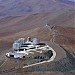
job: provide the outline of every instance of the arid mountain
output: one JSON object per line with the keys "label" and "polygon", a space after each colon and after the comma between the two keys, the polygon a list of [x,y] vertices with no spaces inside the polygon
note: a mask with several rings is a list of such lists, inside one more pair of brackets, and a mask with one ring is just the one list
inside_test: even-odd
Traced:
{"label": "arid mountain", "polygon": [[44,1],[40,0],[0,0],[0,18],[4,17],[13,16],[21,16],[27,14],[36,13],[49,12],[55,12],[61,10],[59,9],[63,10],[61,9],[67,9],[68,8],[69,10],[68,6],[71,8],[73,8],[73,5],[74,3],[68,0],[42,0]]}
{"label": "arid mountain", "polygon": [[[1,38],[0,43],[0,45],[2,50],[6,48],[7,47],[8,48],[7,44],[8,45],[11,46],[11,44],[13,41],[10,42],[10,44],[8,38],[5,40],[1,39],[4,38],[8,37],[13,36],[13,40],[14,38],[14,34],[15,34],[19,33],[23,31],[24,31],[26,32],[22,35],[27,35],[28,32],[27,31],[31,29],[35,32],[34,34],[31,33],[32,36],[35,35],[36,32],[34,29],[38,27],[42,27],[46,25],[47,24],[51,25],[52,26],[60,26],[63,28],[57,28],[63,31],[64,31],[63,27],[67,26],[66,27],[72,27],[71,29],[70,31],[68,28],[67,28],[64,30],[68,32],[65,33],[64,37],[68,35],[70,38],[68,38],[69,42],[70,45],[70,41],[71,42],[73,46],[74,42],[73,44],[74,37],[73,39],[74,35],[74,29],[73,30],[72,28],[74,28],[74,23],[75,21],[74,22],[75,18],[74,20],[75,16],[74,18],[75,10],[68,7],[67,8],[63,7],[62,8],[60,7],[61,9],[58,10],[60,11],[56,10],[51,12],[37,13],[31,15],[19,16],[12,16],[14,17],[10,16],[5,18],[2,18],[0,21],[0,40]],[[43,35],[41,38],[45,37],[46,35],[43,34],[46,32],[43,32],[43,29],[42,31],[43,33],[40,35]],[[70,37],[71,36],[67,33],[71,33],[70,34],[72,33],[72,36]],[[3,47],[5,43],[6,46],[5,48]],[[49,37],[48,38],[45,40],[49,40]],[[20,37],[22,36],[18,36],[18,39]],[[56,6],[52,7],[55,8],[55,7]],[[62,36],[59,37],[62,38]],[[64,38],[63,38],[64,40],[66,39]],[[16,38],[17,40],[17,37],[15,37]],[[19,35],[21,34],[17,34]],[[71,38],[71,40],[69,39]],[[60,43],[59,41],[58,43]],[[57,6],[57,3],[56,4]],[[48,36],[50,35],[47,35]],[[74,46],[73,47],[74,49]]]}
{"label": "arid mountain", "polygon": [[[13,41],[14,41],[19,38],[21,37],[25,37],[26,38],[30,36],[31,37],[36,37],[43,41],[50,41],[52,37],[52,32],[50,32],[49,28],[48,28],[44,26],[45,27],[41,27],[30,29],[31,30],[21,31],[17,33],[14,33],[14,34],[3,37],[0,37],[0,49],[4,50],[3,49],[11,48]],[[58,31],[57,35],[55,37],[55,42],[61,45],[64,45],[71,49],[71,50],[75,52],[74,48],[75,50],[75,41],[74,32],[74,28],[72,27],[64,27],[56,26],[55,29],[56,30]],[[8,41],[8,39],[9,39],[9,40]],[[4,46],[4,47],[3,48],[3,46]]]}
{"label": "arid mountain", "polygon": [[[0,74],[4,71],[8,73],[1,74],[4,75],[15,75],[13,74],[19,75],[51,75],[75,75],[75,66],[73,65],[75,61],[74,59],[75,57],[75,34],[74,36],[75,32],[75,15],[74,2],[72,2],[69,0],[0,0]],[[51,43],[50,45],[55,48],[59,53],[59,51],[61,52],[60,47],[62,45],[64,48],[65,46],[66,51],[64,50],[66,52],[66,56],[68,57],[55,61],[57,62],[52,62],[48,64],[43,64],[40,66],[38,65],[36,69],[36,71],[35,69],[36,66],[29,68],[29,69],[35,70],[35,71],[36,72],[29,72],[25,73],[23,72],[24,70],[19,69],[18,71],[17,69],[15,73],[12,71],[14,68],[12,63],[14,62],[15,63],[17,61],[13,59],[8,59],[5,56],[5,53],[10,52],[8,51],[12,50],[12,43],[17,39],[21,37],[25,38],[30,37],[36,37],[40,39],[42,41],[49,43]],[[52,44],[52,41],[51,42],[52,36],[53,36],[52,31],[50,31],[49,27],[46,27],[46,24],[49,24],[51,26],[55,26],[54,30],[57,30],[57,32],[55,36],[54,44]],[[39,68],[39,67],[41,68],[41,72],[37,71]],[[63,54],[61,53],[58,55],[59,57]],[[47,71],[46,71],[46,67],[49,70]],[[19,71],[23,73],[19,74],[21,73],[18,73]],[[2,62],[4,62],[3,65],[2,64]],[[9,70],[10,72],[9,74],[8,74]],[[25,65],[25,64],[26,63],[22,64]],[[13,65],[15,66],[17,64]],[[56,43],[56,46],[53,45],[55,45]],[[63,55],[62,57],[64,57]],[[6,58],[7,60],[6,62]],[[20,61],[22,61],[21,59]],[[44,69],[45,71],[43,71]],[[67,69],[67,73],[66,71]],[[74,52],[74,55],[73,54]],[[2,65],[2,68],[1,66]],[[8,68],[5,68],[6,67]],[[17,71],[17,74],[16,73]]]}
{"label": "arid mountain", "polygon": [[17,0],[19,1],[13,0],[7,0],[9,1],[4,0],[0,0],[0,18],[3,17],[0,21],[0,37],[3,36],[9,35],[15,33],[25,30],[33,28],[40,26],[42,26],[48,23],[48,24],[52,25],[61,26],[65,26],[74,27],[74,22],[75,22],[74,20],[75,16],[74,18],[75,11],[73,6],[68,5],[68,6],[64,4],[64,3],[57,0],[42,0],[44,1],[38,0]]}
{"label": "arid mountain", "polygon": [[49,24],[53,26],[63,26],[74,27],[74,23],[75,21],[74,20],[75,16],[74,18],[75,11],[74,11],[70,9],[69,9],[65,10],[67,9],[63,9],[55,12],[49,13],[43,13],[30,15],[26,17],[27,16],[21,17],[10,17],[4,18],[0,20],[0,38],[2,36],[6,36],[11,34],[12,35],[14,33],[20,32],[21,31],[26,30],[40,26],[46,26],[44,25]]}
{"label": "arid mountain", "polygon": [[[27,68],[23,69],[23,71],[20,67],[19,69],[20,66],[22,64],[22,65],[22,66],[28,63],[24,63],[23,65],[22,62],[26,61],[28,60],[23,59],[25,60],[19,59],[21,60],[15,59],[10,59],[8,58],[7,62],[0,68],[3,73],[2,75],[8,75],[14,73],[16,73],[16,75],[35,75],[36,72],[36,75],[40,75],[39,74],[43,75],[44,72],[44,75],[50,75],[48,74],[55,75],[64,75],[64,74],[66,75],[71,74],[69,75],[74,75],[75,73],[75,71],[73,71],[75,68],[75,66],[73,65],[75,62],[75,61],[72,55],[70,54],[72,53],[75,52],[75,47],[74,28],[70,27],[64,27],[56,26],[54,29],[58,31],[58,35],[55,36],[55,40],[54,42],[60,45],[66,46],[67,50],[66,48],[67,52],[66,53],[67,57],[63,58],[65,56],[61,56],[63,57],[59,60],[58,60],[51,62],[35,66],[34,66]],[[20,33],[15,33],[11,35],[3,37],[0,37],[0,52],[1,50],[0,55],[0,60],[2,56],[2,59],[5,59],[5,55],[3,55],[7,52],[9,52],[12,46],[13,41],[14,41],[19,38],[22,37],[23,37],[27,38],[28,36],[32,37],[36,37],[45,42],[51,43],[51,40],[52,36],[52,32],[50,32],[49,28],[45,26],[41,27],[37,27],[29,30],[18,32]],[[58,46],[57,44],[56,47],[55,46],[55,44],[51,45],[53,44],[50,45],[54,47],[55,47],[56,50],[56,51],[60,52],[59,51],[61,52],[61,49],[60,46],[58,50]],[[16,66],[16,62],[18,62],[18,64],[19,66],[15,68],[18,68],[18,70],[14,70],[16,71],[12,70],[14,69],[14,66]],[[60,57],[62,54],[62,53],[58,55],[58,52],[57,54],[57,55],[60,59]],[[20,64],[19,65],[20,61],[21,63],[21,64]],[[15,65],[13,64],[14,62],[15,64]],[[70,53],[68,52],[72,52]],[[5,68],[6,67],[8,68]]]}

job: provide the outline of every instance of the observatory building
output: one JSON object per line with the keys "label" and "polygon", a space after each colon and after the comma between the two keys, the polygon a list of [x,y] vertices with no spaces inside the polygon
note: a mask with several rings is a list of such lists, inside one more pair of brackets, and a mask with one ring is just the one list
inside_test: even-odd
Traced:
{"label": "observatory building", "polygon": [[53,51],[51,51],[49,46],[47,44],[43,43],[42,44],[38,38],[32,38],[28,37],[27,39],[23,38],[19,38],[18,40],[14,41],[13,45],[12,46],[13,52],[6,53],[6,56],[10,58],[45,58],[46,59],[51,57],[44,55],[49,53],[47,53],[47,52],[51,53],[52,56],[52,52]]}

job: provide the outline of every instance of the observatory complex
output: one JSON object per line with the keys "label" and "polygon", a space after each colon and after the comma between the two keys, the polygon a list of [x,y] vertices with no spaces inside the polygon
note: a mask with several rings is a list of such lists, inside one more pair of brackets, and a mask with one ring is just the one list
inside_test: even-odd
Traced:
{"label": "observatory complex", "polygon": [[26,38],[19,38],[18,40],[14,41],[12,48],[12,51],[7,53],[6,54],[7,57],[12,58],[18,58],[31,59],[46,59],[44,60],[49,59],[52,57],[53,53],[52,48],[46,44],[41,42],[40,40],[36,38],[32,38],[28,37],[29,38],[24,39]]}

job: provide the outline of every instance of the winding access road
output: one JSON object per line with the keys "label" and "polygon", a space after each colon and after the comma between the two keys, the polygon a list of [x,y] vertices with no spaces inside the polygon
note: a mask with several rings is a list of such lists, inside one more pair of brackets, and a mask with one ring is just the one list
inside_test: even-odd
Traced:
{"label": "winding access road", "polygon": [[37,63],[25,66],[22,67],[25,68],[37,65],[42,64],[53,61],[56,56],[56,52],[49,46],[48,45],[50,51],[51,50],[53,53],[53,55],[49,60]]}
{"label": "winding access road", "polygon": [[51,62],[56,61],[57,61],[61,59],[66,57],[66,53],[58,44],[46,41],[44,42],[48,44],[46,45],[48,45],[50,50],[53,52],[53,55],[49,60],[40,62],[38,63],[33,64],[21,67],[24,68],[31,67],[36,65],[43,64],[49,62],[53,61]]}

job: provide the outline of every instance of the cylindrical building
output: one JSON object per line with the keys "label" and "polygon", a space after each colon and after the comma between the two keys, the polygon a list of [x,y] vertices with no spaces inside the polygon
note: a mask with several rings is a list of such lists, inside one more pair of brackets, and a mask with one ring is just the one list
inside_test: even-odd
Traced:
{"label": "cylindrical building", "polygon": [[25,44],[25,38],[20,38],[19,40],[20,44]]}
{"label": "cylindrical building", "polygon": [[15,51],[19,50],[20,46],[20,44],[18,43],[13,43],[13,50]]}
{"label": "cylindrical building", "polygon": [[20,38],[14,42],[17,42],[15,43],[25,44],[25,38]]}
{"label": "cylindrical building", "polygon": [[33,44],[35,45],[40,43],[40,40],[36,38],[33,38]]}

